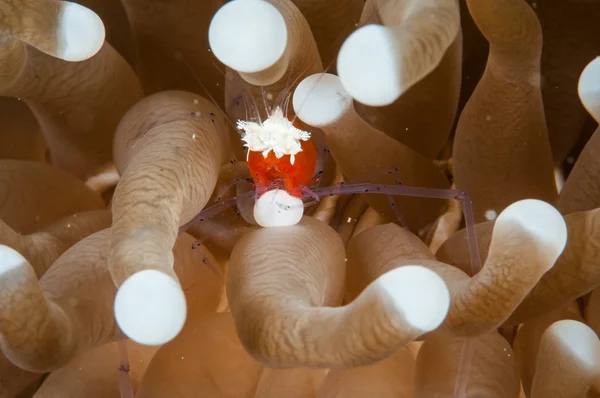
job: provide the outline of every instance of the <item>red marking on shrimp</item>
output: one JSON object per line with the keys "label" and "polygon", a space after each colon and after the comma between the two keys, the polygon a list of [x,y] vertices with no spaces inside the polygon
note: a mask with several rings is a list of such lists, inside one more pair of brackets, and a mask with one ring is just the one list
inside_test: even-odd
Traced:
{"label": "red marking on shrimp", "polygon": [[304,195],[301,187],[308,186],[311,181],[316,168],[316,162],[317,156],[314,144],[310,141],[304,141],[301,143],[302,151],[295,155],[295,161],[292,165],[290,161],[291,156],[287,154],[278,159],[272,151],[265,158],[261,152],[250,151],[248,157],[248,166],[256,186],[258,193],[261,194],[274,185],[278,180],[282,181],[284,189],[291,195],[300,198]]}

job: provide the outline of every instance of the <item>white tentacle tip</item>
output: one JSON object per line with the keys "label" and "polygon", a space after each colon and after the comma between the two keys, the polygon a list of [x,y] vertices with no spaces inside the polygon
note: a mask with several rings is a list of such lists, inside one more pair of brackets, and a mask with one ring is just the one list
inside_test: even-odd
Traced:
{"label": "white tentacle tip", "polygon": [[391,29],[380,25],[371,24],[361,27],[350,35],[343,44],[338,54],[337,69],[341,82],[348,93],[357,101],[370,106],[384,106],[393,103],[405,90],[400,79],[401,75],[401,61],[397,41]]}
{"label": "white tentacle tip", "polygon": [[21,268],[25,266],[29,268],[30,267],[29,263],[19,252],[8,246],[0,245],[0,278],[4,275]]}
{"label": "white tentacle tip", "polygon": [[394,269],[380,276],[375,282],[387,293],[407,323],[416,329],[425,332],[431,331],[439,327],[446,317],[450,307],[450,293],[443,279],[436,273],[422,266],[410,265]]}
{"label": "white tentacle tip", "polygon": [[120,287],[115,298],[114,309],[116,322],[126,336],[137,343],[147,345],[159,345],[167,343],[177,336],[183,327],[187,313],[185,296],[180,285],[171,276],[156,270],[144,270],[131,275]]}
{"label": "white tentacle tip", "polygon": [[284,190],[277,189],[268,191],[260,196],[257,200],[254,207],[254,218],[258,225],[265,227],[275,227],[290,226],[298,224],[302,218],[304,209],[304,204],[301,199],[292,196]]}
{"label": "white tentacle tip", "polygon": [[562,348],[568,351],[569,355],[576,359],[579,363],[589,368],[594,369],[596,374],[600,375],[600,341],[594,331],[588,326],[581,322],[573,320],[560,320],[549,326],[544,333],[547,336],[551,336],[559,340]]}
{"label": "white tentacle tip", "polygon": [[319,127],[323,127],[333,123],[339,119],[352,105],[352,99],[344,89],[338,76],[326,73],[318,73],[307,77],[296,88],[293,95],[293,104],[294,110],[300,119],[304,122],[312,126]]}
{"label": "white tentacle tip", "polygon": [[515,202],[503,210],[497,218],[495,228],[500,228],[505,225],[510,229],[516,224],[527,231],[534,240],[544,248],[543,251],[547,258],[551,267],[563,251],[567,242],[567,227],[564,219],[561,213],[554,207],[548,203],[537,199],[526,199]]}
{"label": "white tentacle tip", "polygon": [[581,73],[578,84],[578,93],[581,101],[588,111],[597,121],[600,121],[600,57],[597,57],[589,63],[587,65]]}
{"label": "white tentacle tip", "polygon": [[209,44],[213,53],[222,63],[239,72],[246,73],[254,73],[262,71],[274,65],[284,54],[287,44],[287,26],[283,17],[276,7],[264,0],[235,0],[227,3],[216,12],[209,26]]}
{"label": "white tentacle tip", "polygon": [[55,56],[64,60],[74,62],[85,60],[95,55],[102,48],[105,38],[105,28],[101,19],[96,13],[89,9],[76,3],[68,2],[61,2],[62,7],[59,17],[58,41],[59,45],[57,52]]}

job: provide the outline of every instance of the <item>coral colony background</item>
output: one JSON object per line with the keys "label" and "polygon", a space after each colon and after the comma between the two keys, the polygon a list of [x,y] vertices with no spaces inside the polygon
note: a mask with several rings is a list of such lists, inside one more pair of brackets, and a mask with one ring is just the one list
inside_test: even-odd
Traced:
{"label": "coral colony background", "polygon": [[[0,398],[175,398],[210,397],[287,398],[494,397],[573,398],[600,397],[600,129],[600,0],[131,0],[0,0]],[[262,143],[272,124],[298,132],[273,162],[281,169],[264,181],[256,171],[268,161],[245,143]],[[292,163],[288,148],[303,148]]]}

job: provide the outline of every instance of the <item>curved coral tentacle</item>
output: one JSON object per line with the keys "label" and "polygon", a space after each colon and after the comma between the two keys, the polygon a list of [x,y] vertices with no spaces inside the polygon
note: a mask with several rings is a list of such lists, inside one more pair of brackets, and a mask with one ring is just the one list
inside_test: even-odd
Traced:
{"label": "curved coral tentacle", "polygon": [[456,187],[467,191],[473,201],[475,222],[486,221],[486,211],[492,211],[498,214],[509,205],[519,200],[533,198],[553,203],[557,197],[557,190],[554,182],[552,157],[547,132],[540,87],[540,59],[542,47],[541,27],[534,11],[523,0],[509,0],[501,2],[490,0],[468,0],[467,4],[470,12],[477,25],[490,44],[489,56],[484,73],[464,108],[458,121],[453,147],[453,167]]}
{"label": "curved coral tentacle", "polygon": [[[236,245],[230,261],[227,288],[228,300],[242,344],[255,359],[268,366],[287,367],[301,366],[328,367],[365,365],[384,358],[404,344],[437,327],[446,316],[449,297],[444,283],[436,274],[422,267],[408,267],[385,274],[372,283],[350,304],[340,307],[344,270],[344,247],[339,237],[330,226],[305,216],[297,226],[259,229],[244,236]],[[380,341],[376,346],[370,341]]]}
{"label": "curved coral tentacle", "polygon": [[221,120],[216,117],[217,109],[208,100],[191,93],[180,91],[167,91],[149,96],[134,106],[121,121],[115,140],[115,162],[122,175],[113,197],[112,206],[113,219],[109,265],[112,277],[119,290],[115,303],[116,318],[128,338],[143,344],[162,344],[175,337],[183,325],[186,317],[186,308],[183,292],[173,271],[173,248],[180,226],[191,220],[208,202],[216,183],[224,151]]}

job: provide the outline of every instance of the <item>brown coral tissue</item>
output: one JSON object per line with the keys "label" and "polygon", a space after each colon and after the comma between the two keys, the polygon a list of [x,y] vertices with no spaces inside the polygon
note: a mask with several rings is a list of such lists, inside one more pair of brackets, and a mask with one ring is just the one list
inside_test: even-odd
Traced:
{"label": "brown coral tissue", "polygon": [[600,19],[599,0],[0,0],[0,398],[600,398]]}

